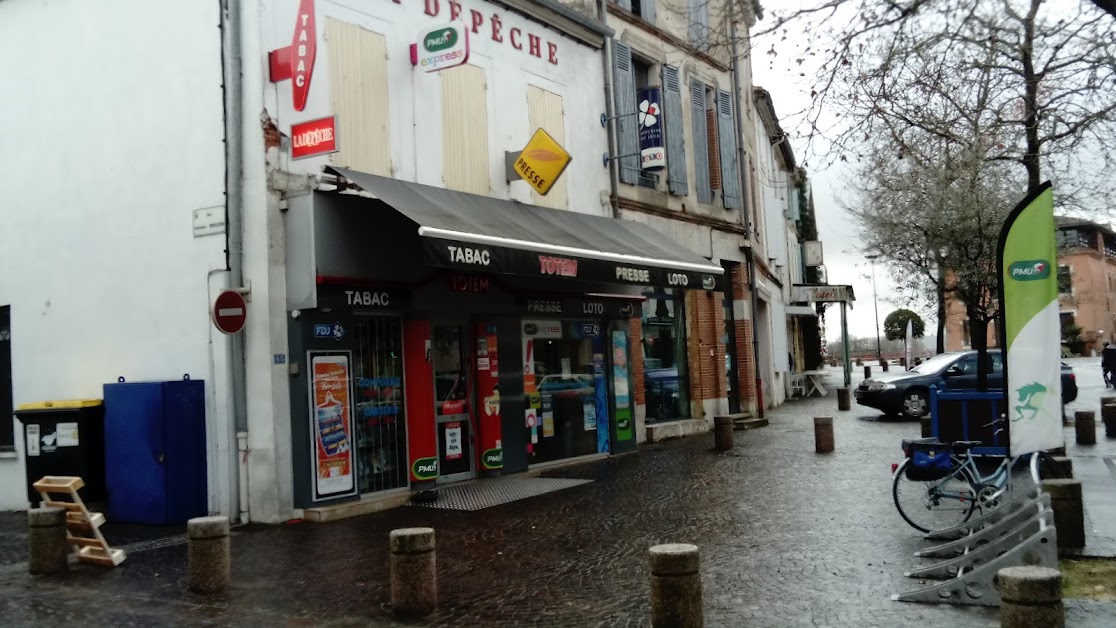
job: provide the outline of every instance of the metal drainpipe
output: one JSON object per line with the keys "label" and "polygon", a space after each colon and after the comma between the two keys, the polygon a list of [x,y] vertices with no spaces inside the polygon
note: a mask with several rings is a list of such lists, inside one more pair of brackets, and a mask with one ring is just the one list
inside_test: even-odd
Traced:
{"label": "metal drainpipe", "polygon": [[[610,186],[610,202],[613,218],[620,218],[618,190],[619,192],[618,169],[617,161],[611,157],[618,154],[617,146],[618,142],[615,115],[614,97],[611,78],[612,58],[611,42],[613,38],[605,37],[603,45],[603,53],[602,58],[605,94],[608,140],[609,159],[608,163]],[[597,7],[598,19],[602,25],[607,26],[607,0],[597,0]]]}
{"label": "metal drainpipe", "polygon": [[[243,140],[242,57],[241,44],[242,33],[241,6],[240,0],[221,0],[223,78],[226,185],[226,258],[229,275],[229,289],[239,289],[243,284]],[[233,399],[233,414],[238,446],[238,464],[234,466],[238,476],[238,503],[240,522],[245,524],[249,520],[247,493],[247,435],[248,425],[246,409],[246,374],[244,336],[246,331],[229,337],[230,387]]]}
{"label": "metal drainpipe", "polygon": [[730,16],[731,40],[731,74],[736,100],[734,113],[737,130],[735,137],[738,154],[738,168],[740,172],[741,188],[741,222],[745,229],[750,244],[745,251],[748,265],[748,280],[752,326],[753,363],[756,389],[754,397],[756,401],[756,416],[760,418],[764,416],[761,391],[762,382],[758,366],[759,345],[756,321],[758,310],[756,290],[756,269],[752,244],[752,227],[751,216],[747,210],[749,195],[746,162],[746,152],[743,140],[743,122],[741,112],[742,97],[739,73],[737,22],[735,18],[735,3],[730,3],[730,10],[734,13]]}

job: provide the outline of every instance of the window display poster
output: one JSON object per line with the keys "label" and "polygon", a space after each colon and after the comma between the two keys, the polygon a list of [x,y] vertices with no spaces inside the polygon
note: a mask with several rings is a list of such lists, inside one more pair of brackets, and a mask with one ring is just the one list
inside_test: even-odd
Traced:
{"label": "window display poster", "polygon": [[316,499],[355,493],[354,466],[352,447],[352,418],[350,360],[348,352],[309,352],[310,375],[311,431],[315,440],[313,455]]}
{"label": "window display poster", "polygon": [[611,335],[612,339],[613,361],[612,376],[615,395],[616,421],[616,432],[618,441],[627,441],[634,438],[634,432],[629,385],[628,356],[628,333],[623,330],[614,330]]}
{"label": "window display poster", "polygon": [[463,455],[462,431],[461,422],[452,422],[446,424],[445,435],[445,445],[444,450],[446,460],[459,460]]}
{"label": "window display poster", "polygon": [[538,423],[536,410],[531,408],[525,409],[525,424],[530,432],[530,442],[528,445],[528,451],[530,454],[533,450],[533,445],[538,443]]}
{"label": "window display poster", "polygon": [[[609,398],[606,383],[606,377],[607,371],[605,363],[604,345],[605,341],[603,337],[598,337],[594,342],[593,364],[594,382],[595,393],[592,399],[594,406],[594,418],[596,422],[597,436],[597,453],[607,453],[611,451],[609,417]],[[588,417],[585,424],[588,425]]]}
{"label": "window display poster", "polygon": [[549,438],[555,436],[554,417],[554,409],[553,396],[549,394],[543,394],[541,397],[541,409],[542,417],[543,437]]}
{"label": "window display poster", "polygon": [[590,397],[588,396],[583,398],[583,429],[587,431],[597,430],[596,415],[596,408],[595,397]]}

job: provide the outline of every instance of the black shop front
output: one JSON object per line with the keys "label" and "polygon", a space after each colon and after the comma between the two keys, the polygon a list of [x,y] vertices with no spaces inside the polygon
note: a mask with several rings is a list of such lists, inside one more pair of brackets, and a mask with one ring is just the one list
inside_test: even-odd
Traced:
{"label": "black shop front", "polygon": [[444,483],[518,472],[565,460],[633,451],[636,447],[634,382],[629,367],[634,350],[630,330],[639,324],[646,287],[715,290],[721,269],[642,224],[476,196],[333,168],[338,186],[291,200],[286,214],[292,422],[296,502],[301,507],[396,490],[412,490]]}

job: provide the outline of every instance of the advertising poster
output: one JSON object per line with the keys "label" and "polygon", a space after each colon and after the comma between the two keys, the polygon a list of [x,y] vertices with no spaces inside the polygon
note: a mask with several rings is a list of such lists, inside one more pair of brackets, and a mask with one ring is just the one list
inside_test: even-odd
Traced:
{"label": "advertising poster", "polygon": [[618,441],[626,441],[634,438],[634,427],[632,423],[632,415],[628,369],[628,333],[622,330],[613,330],[612,335],[613,363],[612,375],[615,394],[617,437]]}
{"label": "advertising poster", "polygon": [[536,410],[528,408],[530,409],[525,410],[525,424],[530,432],[530,443],[528,446],[528,452],[533,452],[533,445],[538,443],[538,420]]}
{"label": "advertising poster", "polygon": [[554,416],[554,409],[553,396],[549,394],[543,394],[541,397],[541,406],[543,433],[543,437],[552,437],[555,435]]}
{"label": "advertising poster", "polygon": [[1048,181],[1012,211],[1001,232],[999,243],[1000,299],[1004,322],[1000,327],[1001,345],[1007,348],[1005,368],[1009,441],[1009,456],[1015,456],[1063,446],[1060,359],[1061,355],[1059,307],[1056,265],[1057,259],[1053,195]]}
{"label": "advertising poster", "polygon": [[641,157],[641,170],[653,171],[665,169],[666,164],[665,151],[663,133],[663,117],[661,107],[662,95],[661,88],[655,87],[638,90],[639,110],[639,142]]}
{"label": "advertising poster", "polygon": [[352,418],[350,360],[348,352],[340,353],[309,352],[310,375],[311,431],[315,441],[313,449],[313,467],[315,475],[315,495],[317,499],[355,493],[354,466],[352,447]]}
{"label": "advertising poster", "polygon": [[[607,371],[605,363],[604,347],[604,338],[598,337],[594,342],[593,367],[594,380],[593,417],[596,423],[597,437],[597,453],[606,453],[611,451],[609,420],[609,401],[606,380]],[[585,422],[587,431],[589,420],[587,414]]]}
{"label": "advertising poster", "polygon": [[452,422],[446,424],[445,435],[445,446],[444,448],[446,460],[457,460],[463,457],[462,430],[460,422]]}

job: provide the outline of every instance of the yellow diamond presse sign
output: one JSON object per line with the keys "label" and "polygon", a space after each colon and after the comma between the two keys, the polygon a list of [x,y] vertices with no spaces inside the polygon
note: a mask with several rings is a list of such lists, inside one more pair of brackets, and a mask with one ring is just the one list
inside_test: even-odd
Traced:
{"label": "yellow diamond presse sign", "polygon": [[572,156],[544,130],[540,127],[515,161],[514,168],[519,177],[528,182],[541,195],[547,194],[572,160]]}

